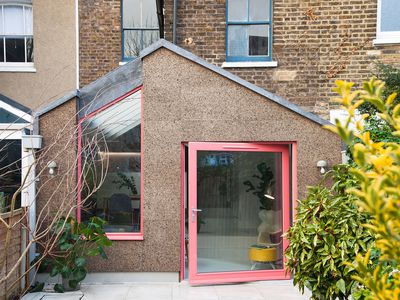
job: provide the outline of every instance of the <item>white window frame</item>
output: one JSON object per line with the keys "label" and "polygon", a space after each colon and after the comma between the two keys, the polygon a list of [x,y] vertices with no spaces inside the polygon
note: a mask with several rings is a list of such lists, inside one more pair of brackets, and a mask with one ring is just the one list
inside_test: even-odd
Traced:
{"label": "white window frame", "polygon": [[381,21],[382,5],[382,1],[385,1],[383,0],[377,0],[377,18],[376,35],[376,39],[372,40],[374,45],[387,44],[396,44],[400,43],[400,31],[381,31]]}
{"label": "white window frame", "polygon": [[[0,62],[0,72],[37,72],[34,66],[34,62]],[[0,10],[3,10],[3,6],[18,6],[25,7],[30,7],[32,10],[32,23],[33,21],[33,7],[31,4],[27,4],[21,3],[17,1],[15,2],[11,1],[6,3],[0,3]],[[25,42],[24,46],[25,48],[25,61],[27,60],[26,45],[26,34],[23,34]],[[4,60],[6,55],[6,51],[5,38],[3,41],[3,46]],[[3,22],[2,26],[4,31],[5,26],[4,21],[4,10],[2,14],[3,17],[2,22]],[[0,40],[8,36],[4,34],[5,35],[0,35]],[[24,19],[24,25],[25,23],[25,11],[23,15]],[[34,41],[34,35],[32,32],[32,38]],[[32,25],[32,31],[33,29],[33,23]]]}

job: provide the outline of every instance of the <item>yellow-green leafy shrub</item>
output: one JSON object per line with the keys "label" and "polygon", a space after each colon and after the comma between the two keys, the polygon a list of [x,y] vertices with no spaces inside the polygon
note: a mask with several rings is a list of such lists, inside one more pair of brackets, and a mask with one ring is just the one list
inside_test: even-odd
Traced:
{"label": "yellow-green leafy shrub", "polygon": [[[381,80],[372,79],[368,82],[365,82],[362,90],[352,90],[353,82],[337,81],[335,91],[341,96],[335,100],[350,113],[345,125],[336,120],[336,126],[328,126],[327,128],[336,133],[350,146],[352,154],[356,167],[350,170],[359,182],[359,187],[348,188],[348,192],[356,196],[360,210],[371,215],[372,219],[370,224],[364,225],[376,235],[376,247],[382,252],[377,266],[372,266],[369,251],[365,256],[358,255],[357,262],[353,264],[358,275],[352,277],[372,291],[368,299],[391,300],[400,300],[400,273],[397,269],[400,262],[400,144],[393,142],[374,141],[369,131],[365,129],[362,120],[355,120],[356,111],[359,106],[366,103],[373,105],[378,112],[377,116],[384,121],[390,128],[394,137],[400,137],[400,105],[393,104],[398,94],[394,93],[384,98],[383,93],[385,84]],[[394,269],[391,273],[382,272],[383,266],[388,264],[395,265]],[[355,123],[355,129],[351,129],[350,123]],[[368,116],[362,115],[365,120]]]}
{"label": "yellow-green leafy shrub", "polygon": [[356,272],[344,264],[345,261],[354,261],[357,253],[361,252],[365,254],[373,242],[373,238],[368,228],[361,227],[363,223],[368,223],[369,215],[359,212],[355,202],[355,196],[345,192],[348,188],[358,184],[349,172],[347,165],[340,165],[334,167],[325,177],[334,183],[328,187],[326,182],[322,182],[320,185],[309,187],[306,199],[299,201],[297,207],[296,220],[286,235],[290,243],[286,251],[287,262],[286,266],[289,271],[294,274],[294,283],[303,292],[306,286],[312,293],[311,299],[320,300],[347,299],[358,283],[350,276]]}

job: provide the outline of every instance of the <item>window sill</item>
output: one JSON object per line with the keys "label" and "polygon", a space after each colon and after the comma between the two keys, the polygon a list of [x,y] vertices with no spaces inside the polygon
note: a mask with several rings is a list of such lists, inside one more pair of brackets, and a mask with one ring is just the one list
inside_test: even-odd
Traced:
{"label": "window sill", "polygon": [[278,62],[276,61],[261,61],[263,62],[257,61],[259,62],[253,61],[255,62],[224,62],[221,67],[224,68],[248,68],[252,67],[269,68],[277,67],[278,66]]}
{"label": "window sill", "polygon": [[143,234],[141,233],[106,233],[106,236],[111,240],[116,240],[121,241],[126,240],[124,241],[133,240],[144,240]]}
{"label": "window sill", "polygon": [[373,40],[373,44],[374,46],[381,45],[387,45],[396,44],[400,44],[400,37],[397,37],[393,38],[378,38]]}
{"label": "window sill", "polygon": [[34,73],[36,72],[36,68],[35,68],[33,63],[0,63],[0,72],[19,72]]}
{"label": "window sill", "polygon": [[119,64],[119,66],[121,66],[125,65],[128,61],[120,61]]}

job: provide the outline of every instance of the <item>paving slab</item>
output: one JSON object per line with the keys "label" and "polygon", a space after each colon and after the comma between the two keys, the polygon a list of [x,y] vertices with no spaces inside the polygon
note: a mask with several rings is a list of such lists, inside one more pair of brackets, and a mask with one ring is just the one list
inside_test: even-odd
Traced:
{"label": "paving slab", "polygon": [[80,291],[60,294],[54,293],[34,293],[25,295],[22,299],[25,300],[124,300],[308,300],[311,295],[308,291],[303,295],[293,285],[291,280],[283,281],[268,281],[248,283],[219,285],[193,286],[189,285],[187,281],[176,283],[142,283],[108,284],[83,284]]}

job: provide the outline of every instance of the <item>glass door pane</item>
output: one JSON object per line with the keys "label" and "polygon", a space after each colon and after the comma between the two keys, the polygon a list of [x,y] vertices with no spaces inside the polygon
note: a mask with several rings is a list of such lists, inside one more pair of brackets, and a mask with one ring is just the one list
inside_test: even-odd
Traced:
{"label": "glass door pane", "polygon": [[197,151],[197,269],[197,273],[211,273],[259,270],[272,270],[283,269],[283,254],[282,235],[283,231],[282,194],[282,154],[278,152],[220,151]]}

